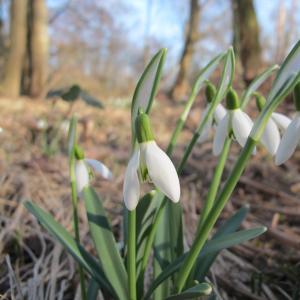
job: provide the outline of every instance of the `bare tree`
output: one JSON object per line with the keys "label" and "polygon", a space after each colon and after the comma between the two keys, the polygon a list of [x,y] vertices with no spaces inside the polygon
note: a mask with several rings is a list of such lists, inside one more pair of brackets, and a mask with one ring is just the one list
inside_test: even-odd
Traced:
{"label": "bare tree", "polygon": [[240,60],[242,67],[243,78],[246,84],[249,84],[251,81],[259,71],[261,67],[261,48],[259,38],[259,33],[260,31],[253,3],[253,0],[231,0],[233,15],[233,43],[236,55]]}
{"label": "bare tree", "polygon": [[48,18],[46,2],[45,0],[29,0],[28,5],[28,16],[27,49],[26,61],[25,61],[23,77],[23,91],[24,93],[33,97],[37,97],[42,96],[48,76],[48,39],[49,41],[48,32]]}
{"label": "bare tree", "polygon": [[175,83],[170,92],[171,97],[174,99],[179,99],[185,96],[190,86],[188,78],[189,73],[192,63],[193,56],[195,45],[199,38],[200,32],[199,34],[200,11],[200,5],[198,0],[190,0],[190,12],[189,17],[187,23],[187,31],[183,51],[180,60],[180,65],[178,74]]}
{"label": "bare tree", "polygon": [[10,46],[8,54],[6,60],[4,76],[1,86],[1,93],[7,96],[15,97],[20,94],[21,78],[23,61],[25,52],[26,44],[26,27],[27,21],[26,17],[27,5],[27,0],[11,0],[10,9]]}

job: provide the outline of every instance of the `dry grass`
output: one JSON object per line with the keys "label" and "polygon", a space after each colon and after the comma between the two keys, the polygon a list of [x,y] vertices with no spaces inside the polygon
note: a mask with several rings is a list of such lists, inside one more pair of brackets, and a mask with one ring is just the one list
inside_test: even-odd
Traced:
{"label": "dry grass", "polygon": [[[0,210],[0,299],[79,299],[78,276],[74,262],[25,209],[22,204],[25,200],[30,199],[54,215],[56,219],[68,229],[72,231],[68,171],[66,149],[66,136],[62,125],[59,140],[51,147],[45,146],[55,139],[56,130],[70,113],[70,105],[60,102],[34,101],[23,99],[0,99],[0,126],[4,129],[1,133],[0,166],[1,175]],[[253,158],[224,213],[221,218],[226,218],[244,204],[249,203],[252,208],[249,216],[243,226],[248,227],[258,224],[266,224],[271,229],[261,238],[222,253],[213,268],[211,279],[216,284],[218,293],[225,299],[293,299],[293,293],[300,284],[300,227],[299,183],[300,151],[284,167],[276,168],[264,152],[260,151],[259,155]],[[79,117],[80,142],[86,151],[86,156],[104,161],[113,171],[115,178],[113,182],[105,182],[97,178],[93,183],[103,198],[104,203],[109,213],[115,232],[121,232],[121,190],[125,166],[129,155],[130,139],[130,115],[126,104],[119,101],[120,105],[110,101],[104,110],[96,110],[81,103],[76,103],[72,109]],[[183,195],[182,199],[185,215],[187,242],[191,242],[200,210],[216,161],[212,155],[210,142],[195,148],[182,177]],[[181,108],[180,104],[175,106],[161,95],[153,111],[153,124],[159,144],[165,148]],[[178,160],[199,119],[200,113],[200,100],[193,111],[174,155],[174,161]],[[81,233],[83,244],[92,252],[84,210],[80,202]],[[40,120],[47,120],[47,130],[39,128]],[[234,148],[228,167],[229,170],[238,149]]]}

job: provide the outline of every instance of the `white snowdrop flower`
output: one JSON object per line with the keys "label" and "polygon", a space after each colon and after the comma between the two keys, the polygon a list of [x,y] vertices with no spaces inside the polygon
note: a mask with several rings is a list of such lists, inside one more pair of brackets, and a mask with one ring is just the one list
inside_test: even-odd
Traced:
{"label": "white snowdrop flower", "polygon": [[283,163],[289,159],[291,157],[300,141],[300,81],[296,86],[294,90],[294,99],[297,112],[295,116],[291,122],[290,123],[283,135],[276,154],[275,159],[275,165],[279,165]]}
{"label": "white snowdrop flower", "polygon": [[252,128],[253,123],[249,116],[240,109],[239,103],[237,95],[233,89],[230,89],[227,95],[226,100],[227,110],[226,114],[223,118],[219,123],[217,127],[216,132],[213,143],[213,155],[219,155],[223,148],[226,137],[230,136],[230,134],[233,134],[238,143],[243,147],[245,146],[247,140]]}
{"label": "white snowdrop flower", "polygon": [[138,145],[129,161],[125,174],[123,189],[123,194],[125,205],[128,210],[134,210],[138,203],[140,195],[140,181],[145,181],[148,179],[163,193],[176,204],[180,198],[180,184],[176,169],[167,154],[161,150],[154,140],[148,115],[140,111],[136,120],[136,129]]}
{"label": "white snowdrop flower", "polygon": [[76,159],[75,166],[75,171],[76,183],[77,191],[78,195],[80,195],[85,187],[88,187],[90,182],[90,176],[89,167],[104,178],[104,179],[111,180],[112,178],[112,174],[110,170],[102,163],[99,161],[93,159],[85,158],[84,157],[83,152],[79,147],[75,147],[75,155]]}
{"label": "white snowdrop flower", "polygon": [[[226,109],[220,104],[218,104],[214,112],[212,117],[208,119],[202,132],[202,133],[198,139],[198,143],[201,143],[207,140],[214,125],[218,125],[219,122],[223,119],[226,114]],[[206,98],[208,104],[203,112],[203,117],[204,119],[209,110],[211,105],[211,101],[213,100],[216,93],[216,89],[215,88],[212,84],[208,82],[206,88],[205,92]]]}
{"label": "white snowdrop flower", "polygon": [[[272,156],[276,154],[280,141],[280,136],[279,129],[277,125],[277,120],[279,119],[282,120],[281,116],[278,118],[278,113],[273,120],[272,114],[268,121],[265,128],[260,141],[267,150]],[[261,111],[266,102],[265,98],[261,95],[257,93],[255,93],[256,103],[258,110]]]}

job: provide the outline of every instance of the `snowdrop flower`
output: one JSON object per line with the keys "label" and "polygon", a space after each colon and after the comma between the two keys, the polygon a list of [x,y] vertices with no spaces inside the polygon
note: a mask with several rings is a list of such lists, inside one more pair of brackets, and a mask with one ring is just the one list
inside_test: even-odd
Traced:
{"label": "snowdrop flower", "polygon": [[[198,142],[201,143],[207,140],[208,139],[212,128],[214,124],[218,125],[218,124],[223,118],[226,114],[226,109],[220,104],[218,104],[214,112],[212,117],[207,121],[202,133],[198,139]],[[211,105],[212,100],[213,100],[216,93],[216,89],[215,88],[212,84],[208,82],[206,88],[205,92],[206,98],[208,104],[203,112],[203,118],[205,117],[209,110]]]}
{"label": "snowdrop flower", "polygon": [[[272,113],[270,118],[267,123],[261,138],[261,142],[273,157],[276,153],[278,149],[280,142],[280,130],[284,131],[287,128],[291,121],[290,119],[282,114],[278,113]],[[256,104],[259,110],[260,111],[261,111],[266,102],[265,98],[261,95],[257,93],[255,93],[256,100]]]}
{"label": "snowdrop flower", "polygon": [[240,109],[239,101],[236,92],[231,88],[227,94],[226,101],[227,113],[219,123],[217,127],[216,132],[213,143],[213,155],[219,155],[223,148],[226,137],[227,137],[233,134],[238,143],[239,143],[243,148],[251,131],[253,123],[249,116]]}
{"label": "snowdrop flower", "polygon": [[75,166],[75,172],[76,182],[77,192],[79,196],[82,192],[84,188],[89,186],[90,179],[90,175],[89,168],[90,167],[97,173],[101,175],[104,179],[111,180],[112,178],[112,174],[111,172],[104,164],[99,161],[93,159],[85,158],[84,159],[84,154],[82,150],[77,146],[75,146],[75,155],[76,159]]}
{"label": "snowdrop flower", "polygon": [[153,182],[155,186],[171,200],[175,203],[179,202],[180,194],[180,188],[179,179],[175,167],[166,153],[159,148],[154,140],[148,115],[140,111],[135,121],[138,145],[129,161],[126,171],[123,187],[123,193],[125,205],[128,210],[134,210],[138,203],[140,195],[140,179],[142,182],[149,179]]}
{"label": "snowdrop flower", "polygon": [[275,159],[275,165],[279,165],[283,163],[289,159],[292,155],[300,141],[300,81],[296,86],[294,90],[294,99],[296,110],[297,111],[295,116],[291,122],[290,123],[283,135],[276,154]]}

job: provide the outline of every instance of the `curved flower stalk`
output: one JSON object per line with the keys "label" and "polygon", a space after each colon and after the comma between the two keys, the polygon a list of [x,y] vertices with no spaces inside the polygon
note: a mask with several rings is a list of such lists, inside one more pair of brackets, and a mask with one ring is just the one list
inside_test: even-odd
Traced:
{"label": "curved flower stalk", "polygon": [[99,161],[93,159],[85,158],[82,149],[81,149],[77,146],[75,146],[75,158],[76,156],[75,169],[76,183],[77,191],[78,195],[80,195],[85,187],[89,186],[90,178],[90,172],[89,167],[91,167],[94,171],[100,175],[105,179],[110,180],[112,179],[112,174],[110,170],[102,163]]}
{"label": "curved flower stalk", "polygon": [[[278,149],[280,142],[280,131],[285,131],[289,125],[291,121],[289,118],[284,115],[280,113],[272,113],[271,116],[268,121],[265,128],[260,140],[261,144],[266,148],[269,153],[273,156],[275,155]],[[265,98],[261,95],[257,93],[255,93],[256,100],[256,104],[258,108],[259,111],[261,111],[266,102]]]}
{"label": "curved flower stalk", "polygon": [[296,110],[297,111],[295,116],[286,129],[282,137],[282,139],[279,145],[278,150],[275,157],[275,165],[279,165],[283,163],[289,159],[291,157],[300,141],[300,82],[298,82],[294,89],[294,99]]}
{"label": "curved flower stalk", "polygon": [[248,137],[252,129],[253,123],[249,116],[244,112],[240,109],[239,102],[236,92],[232,89],[230,89],[226,96],[227,113],[219,123],[217,127],[216,132],[213,143],[213,154],[218,156],[221,152],[226,138],[232,134],[233,134],[238,143],[243,147],[246,143]]}
{"label": "curved flower stalk", "polygon": [[[208,139],[212,128],[213,128],[213,125],[218,125],[221,120],[223,119],[226,114],[226,109],[221,105],[223,104],[218,104],[211,118],[209,118],[202,132],[202,133],[198,139],[198,143],[202,143]],[[207,102],[207,106],[203,112],[203,118],[206,116],[210,108],[212,100],[213,100],[216,94],[216,88],[209,82],[208,81],[205,92]]]}
{"label": "curved flower stalk", "polygon": [[138,145],[129,161],[125,175],[123,190],[124,201],[127,208],[130,211],[135,209],[138,203],[140,195],[140,181],[144,182],[148,179],[153,182],[155,186],[171,200],[176,204],[180,198],[180,188],[179,179],[175,168],[172,162],[166,153],[160,149],[154,140],[148,115],[140,111],[136,121],[136,130],[138,142]]}

